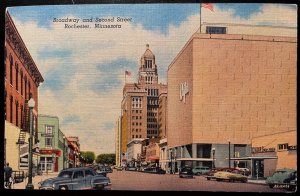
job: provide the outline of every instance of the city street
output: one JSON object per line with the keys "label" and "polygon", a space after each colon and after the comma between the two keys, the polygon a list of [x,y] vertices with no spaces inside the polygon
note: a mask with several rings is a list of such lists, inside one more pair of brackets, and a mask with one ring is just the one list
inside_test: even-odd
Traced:
{"label": "city street", "polygon": [[[110,190],[119,190],[150,191],[192,191],[227,192],[287,192],[286,190],[280,189],[271,189],[266,185],[250,183],[241,183],[237,182],[233,183],[225,182],[218,182],[213,180],[209,181],[203,176],[196,176],[192,179],[179,178],[179,176],[175,174],[174,175],[168,174],[163,175],[146,173],[141,172],[127,171],[118,171],[114,170],[113,173],[109,173],[106,175],[110,178],[112,185]],[[41,176],[37,176],[33,178],[33,184],[35,189],[37,189],[37,183],[48,178],[52,178],[57,176],[57,172],[52,174],[45,174]],[[15,184],[11,187],[14,189],[25,189],[28,178],[24,182]]]}
{"label": "city street", "polygon": [[168,174],[162,175],[156,174],[152,174],[140,172],[128,171],[118,171],[114,170],[113,173],[109,173],[108,176],[111,180],[112,184],[111,189],[114,190],[129,190],[166,191],[198,191],[227,192],[286,192],[286,190],[274,189],[270,188],[266,185],[247,183],[241,183],[237,182],[233,183],[225,182],[209,181],[203,176],[196,176],[192,179],[179,178],[179,176],[175,174],[174,175]]}

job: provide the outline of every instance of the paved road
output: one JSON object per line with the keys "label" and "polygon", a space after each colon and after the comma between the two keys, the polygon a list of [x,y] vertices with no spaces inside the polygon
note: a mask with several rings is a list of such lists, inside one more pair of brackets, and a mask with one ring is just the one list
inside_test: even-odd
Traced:
{"label": "paved road", "polygon": [[[164,175],[144,173],[140,172],[128,171],[118,171],[114,170],[113,173],[108,173],[108,177],[110,178],[112,185],[110,190],[118,190],[151,191],[198,191],[221,192],[287,192],[286,190],[278,189],[272,189],[265,185],[248,183],[241,183],[237,182],[233,183],[227,182],[207,181],[204,176],[196,176],[192,179],[185,179],[181,178],[177,175],[166,174]],[[48,178],[56,177],[57,173],[53,174],[45,174],[41,176],[37,176],[33,178],[33,184],[35,189],[38,189],[37,183]],[[21,183],[14,184],[12,188],[15,189],[25,189],[28,179]]]}
{"label": "paved road", "polygon": [[134,190],[151,191],[155,190],[162,191],[194,191],[231,192],[287,192],[284,190],[276,189],[272,189],[265,185],[248,183],[244,183],[234,182],[236,183],[226,182],[209,181],[203,176],[195,176],[193,179],[181,178],[177,175],[165,174],[165,175],[142,173],[143,172],[123,171],[118,171],[114,170],[113,173],[109,173],[108,176],[111,180],[112,184],[111,189],[114,190]]}

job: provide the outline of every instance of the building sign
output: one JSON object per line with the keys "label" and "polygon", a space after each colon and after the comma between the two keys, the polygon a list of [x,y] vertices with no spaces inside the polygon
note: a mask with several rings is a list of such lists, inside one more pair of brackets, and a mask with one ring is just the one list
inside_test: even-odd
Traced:
{"label": "building sign", "polygon": [[297,150],[297,145],[291,145],[293,146],[288,146],[288,150]]}
{"label": "building sign", "polygon": [[262,146],[263,147],[252,147],[252,153],[258,153],[271,152],[275,152],[275,148],[266,148]]}
{"label": "building sign", "polygon": [[182,83],[181,82],[179,91],[180,101],[183,101],[185,104],[186,96],[186,95],[189,91],[187,82],[183,82],[185,83]]}
{"label": "building sign", "polygon": [[20,145],[19,152],[19,166],[21,169],[25,169],[28,168],[28,157],[29,145],[27,144],[22,144],[24,145]]}

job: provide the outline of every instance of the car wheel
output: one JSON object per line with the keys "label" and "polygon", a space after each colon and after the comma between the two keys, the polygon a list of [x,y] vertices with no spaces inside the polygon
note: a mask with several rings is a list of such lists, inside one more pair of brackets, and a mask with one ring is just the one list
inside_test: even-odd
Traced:
{"label": "car wheel", "polygon": [[197,172],[196,174],[197,176],[201,175],[201,173]]}
{"label": "car wheel", "polygon": [[59,190],[68,190],[68,187],[66,186],[61,186],[60,185]]}
{"label": "car wheel", "polygon": [[207,177],[207,180],[211,180],[211,178]]}
{"label": "car wheel", "polygon": [[269,184],[270,189],[271,188],[274,188],[274,184]]}

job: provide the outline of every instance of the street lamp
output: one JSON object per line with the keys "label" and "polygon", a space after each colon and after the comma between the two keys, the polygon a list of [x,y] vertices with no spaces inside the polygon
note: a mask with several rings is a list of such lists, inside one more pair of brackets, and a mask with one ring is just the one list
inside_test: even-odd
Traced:
{"label": "street lamp", "polygon": [[213,163],[212,168],[215,168],[215,148],[212,148],[213,159]]}
{"label": "street lamp", "polygon": [[229,168],[231,168],[231,161],[230,163],[231,159],[230,156],[231,158],[230,149],[230,142],[231,144],[230,139],[228,139],[228,142],[229,146],[228,144],[229,152],[229,156],[228,154],[229,158],[228,156],[229,164]]}
{"label": "street lamp", "polygon": [[29,171],[28,184],[26,185],[26,189],[30,189],[30,190],[34,189],[34,187],[32,183],[32,155],[33,137],[33,111],[35,104],[35,102],[32,97],[28,102],[29,112],[30,118],[29,116],[30,125],[29,146],[29,151],[28,166]]}

